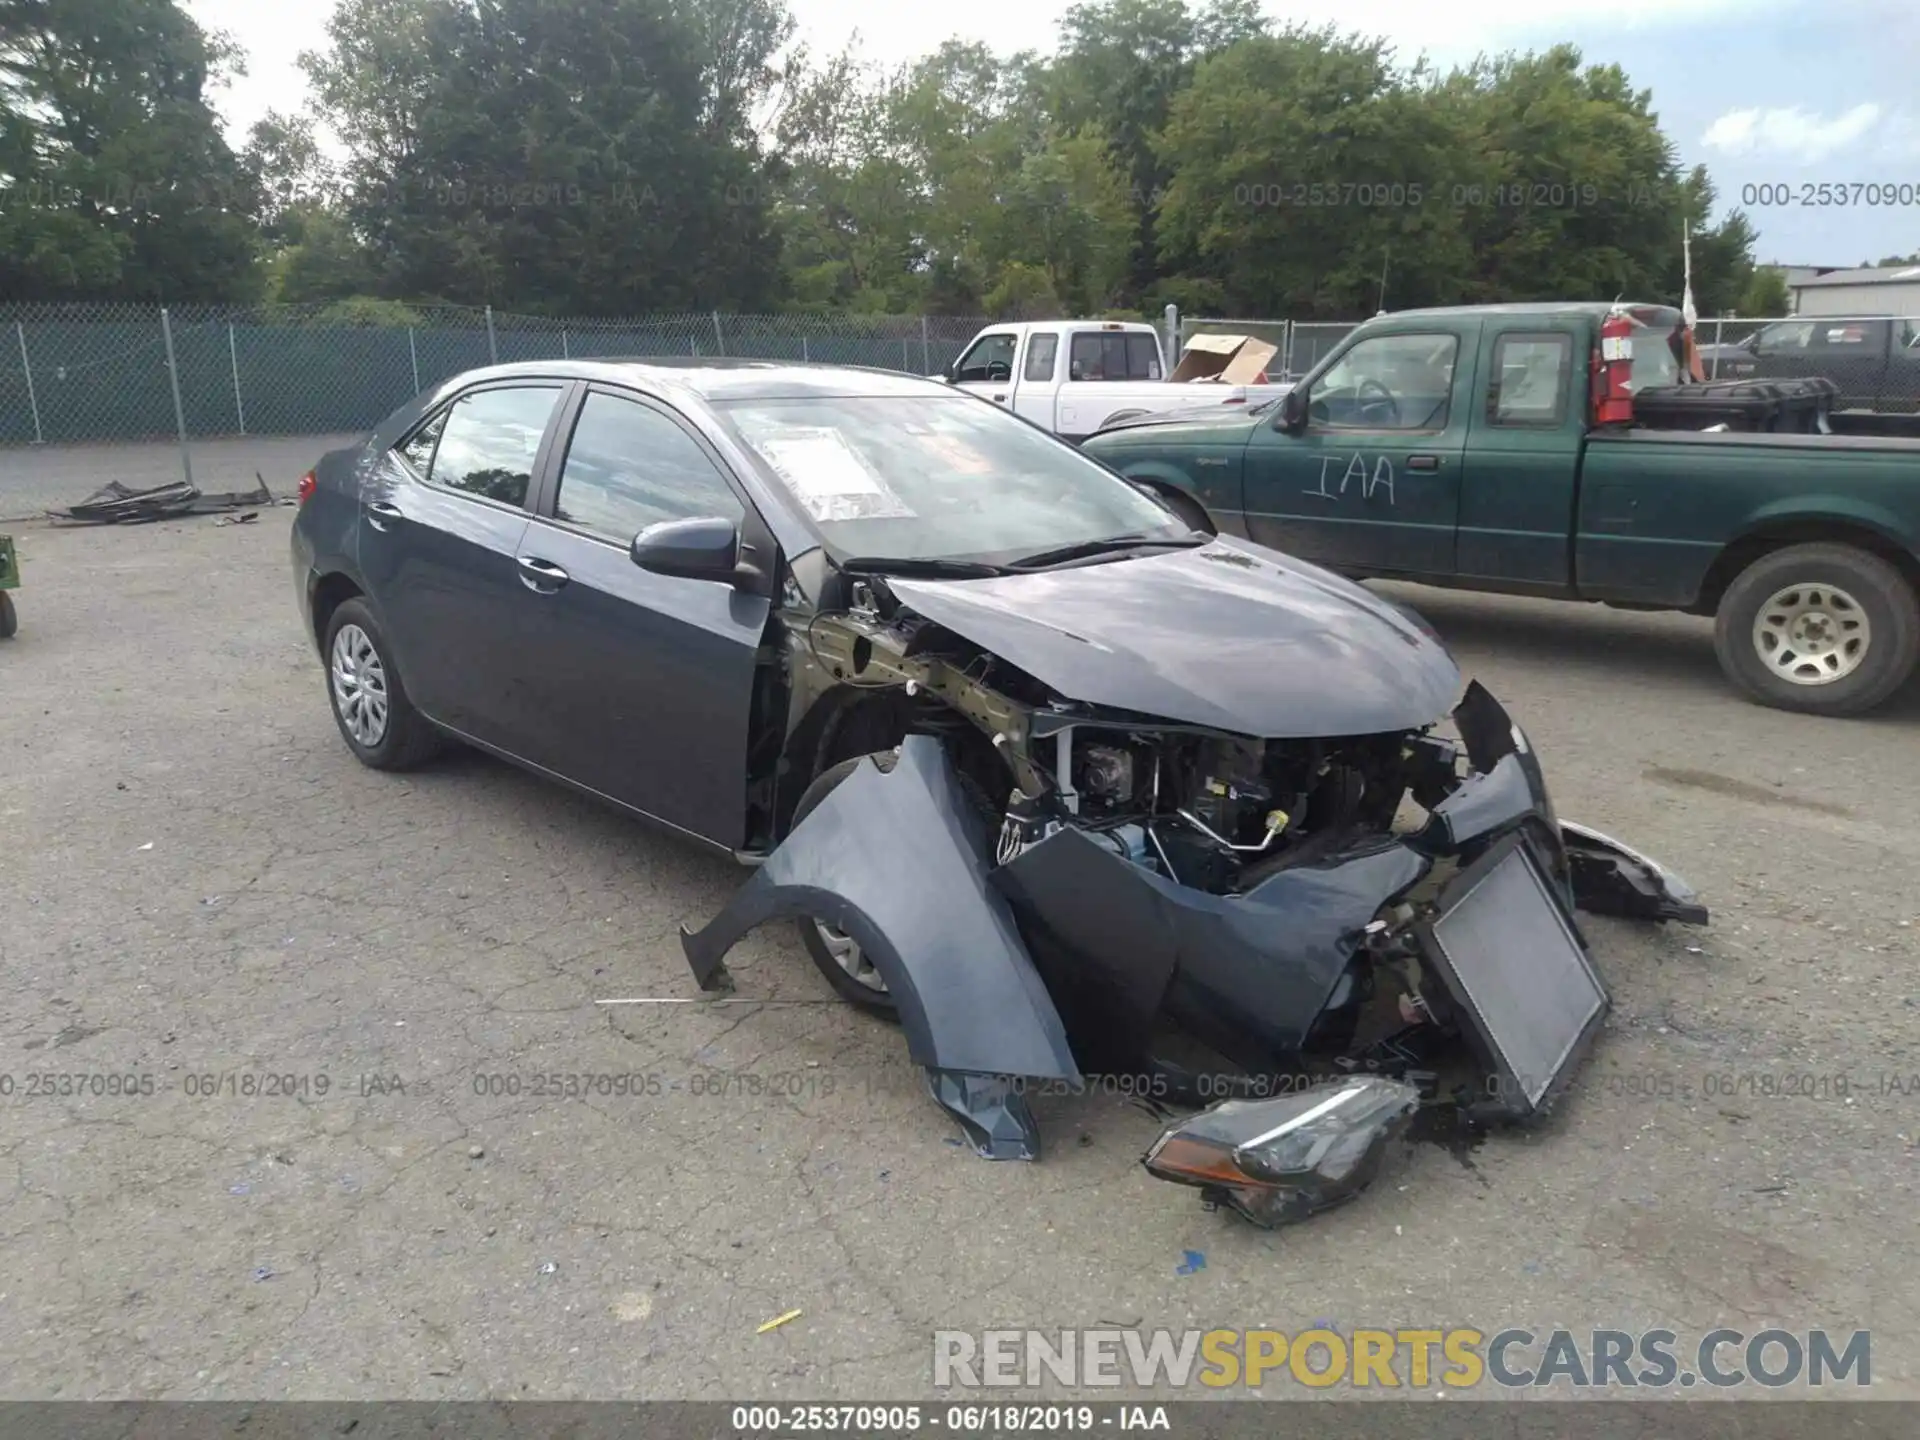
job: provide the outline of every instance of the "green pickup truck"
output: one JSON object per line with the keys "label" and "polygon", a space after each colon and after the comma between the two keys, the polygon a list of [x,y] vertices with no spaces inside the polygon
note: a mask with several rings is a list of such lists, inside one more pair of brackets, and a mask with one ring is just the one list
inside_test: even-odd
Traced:
{"label": "green pickup truck", "polygon": [[[1914,671],[1920,644],[1920,439],[1885,432],[1893,417],[1834,413],[1829,434],[1675,430],[1591,423],[1591,369],[1608,303],[1460,307],[1403,312],[1366,322],[1285,395],[1245,410],[1228,407],[1123,422],[1084,441],[1086,453],[1154,488],[1196,498],[1217,527],[1349,575],[1717,616],[1716,648],[1725,673],[1753,698],[1776,707],[1832,715],[1860,713],[1888,699]],[[1633,387],[1675,381],[1677,309],[1634,305]]]}

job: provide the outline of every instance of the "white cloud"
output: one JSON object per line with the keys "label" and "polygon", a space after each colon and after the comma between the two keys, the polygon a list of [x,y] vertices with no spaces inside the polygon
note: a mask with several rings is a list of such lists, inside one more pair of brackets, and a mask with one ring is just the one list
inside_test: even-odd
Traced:
{"label": "white cloud", "polygon": [[1727,111],[1711,123],[1701,140],[1702,146],[1731,156],[1770,155],[1811,164],[1860,143],[1884,117],[1881,105],[1865,101],[1831,118],[1797,107],[1760,109],[1750,108]]}

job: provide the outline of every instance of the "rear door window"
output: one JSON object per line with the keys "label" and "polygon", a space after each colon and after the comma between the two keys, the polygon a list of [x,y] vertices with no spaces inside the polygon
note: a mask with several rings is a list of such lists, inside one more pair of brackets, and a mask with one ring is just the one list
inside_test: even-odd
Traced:
{"label": "rear door window", "polygon": [[1887,341],[1887,321],[1850,320],[1820,323],[1815,326],[1813,347],[1852,355],[1885,350]]}
{"label": "rear door window", "polygon": [[1051,333],[1031,335],[1023,373],[1024,379],[1031,382],[1048,382],[1053,379],[1058,351],[1058,336]]}
{"label": "rear door window", "polygon": [[558,385],[493,388],[469,394],[457,401],[448,413],[428,477],[432,484],[518,507],[525,504],[540,443],[563,387]]}
{"label": "rear door window", "polygon": [[1572,337],[1562,334],[1509,335],[1497,339],[1494,354],[1494,387],[1489,406],[1491,424],[1502,427],[1553,427],[1564,421],[1568,377],[1571,371]]}

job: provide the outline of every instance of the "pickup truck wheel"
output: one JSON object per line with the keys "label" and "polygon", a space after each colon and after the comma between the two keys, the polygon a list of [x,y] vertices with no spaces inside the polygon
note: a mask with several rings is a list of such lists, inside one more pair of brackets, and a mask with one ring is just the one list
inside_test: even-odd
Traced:
{"label": "pickup truck wheel", "polygon": [[1817,543],[1789,547],[1760,557],[1737,576],[1724,594],[1716,616],[1715,648],[1725,674],[1754,698],[1773,707],[1832,716],[1859,714],[1881,704],[1909,678],[1920,656],[1920,598],[1899,571],[1878,556],[1846,545]]}
{"label": "pickup truck wheel", "polygon": [[1201,504],[1197,501],[1183,494],[1167,494],[1162,497],[1168,505],[1190,529],[1203,534],[1218,535],[1218,528]]}

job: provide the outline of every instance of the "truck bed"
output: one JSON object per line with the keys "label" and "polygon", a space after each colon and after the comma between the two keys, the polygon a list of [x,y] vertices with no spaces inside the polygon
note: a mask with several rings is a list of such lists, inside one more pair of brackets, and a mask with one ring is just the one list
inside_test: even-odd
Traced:
{"label": "truck bed", "polygon": [[1746,534],[1769,525],[1776,514],[1788,533],[1810,539],[1822,524],[1867,527],[1902,548],[1920,546],[1914,523],[1920,497],[1920,436],[1635,430],[1591,432],[1581,465],[1574,568],[1581,593],[1678,608],[1692,605],[1708,572],[1731,534]]}

